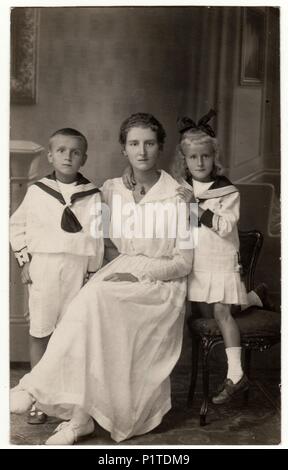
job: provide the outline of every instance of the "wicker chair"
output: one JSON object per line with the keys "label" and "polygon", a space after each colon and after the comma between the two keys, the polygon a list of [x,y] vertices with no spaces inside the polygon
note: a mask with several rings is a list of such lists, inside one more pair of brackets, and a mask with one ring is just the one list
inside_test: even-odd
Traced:
{"label": "wicker chair", "polygon": [[[188,320],[188,326],[192,341],[192,363],[191,378],[188,399],[188,406],[191,406],[193,401],[198,370],[199,347],[202,347],[203,400],[200,412],[200,426],[206,425],[206,416],[208,411],[209,395],[209,359],[212,351],[216,345],[223,343],[223,338],[215,320],[202,318],[194,319],[192,315]],[[244,362],[244,369],[247,376],[250,377],[251,352],[254,350],[263,351],[269,348],[280,341],[280,313],[274,312],[254,307],[251,307],[235,317],[241,333],[241,345],[245,351]],[[240,255],[244,278],[247,290],[248,291],[252,290],[254,286],[254,274],[257,262],[263,242],[263,235],[258,231],[255,230],[251,231],[239,231],[240,245]],[[248,400],[249,390],[244,393],[244,399]]]}

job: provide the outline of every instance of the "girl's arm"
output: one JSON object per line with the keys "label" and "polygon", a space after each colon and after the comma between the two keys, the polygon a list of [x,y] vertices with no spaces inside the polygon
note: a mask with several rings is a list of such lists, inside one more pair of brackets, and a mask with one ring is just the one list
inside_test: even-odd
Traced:
{"label": "girl's arm", "polygon": [[205,210],[201,209],[202,215],[199,209],[199,219],[201,223],[209,228],[219,234],[219,236],[224,237],[231,233],[234,228],[237,224],[239,220],[240,212],[240,196],[239,192],[235,192],[222,198],[218,208],[213,211],[209,209]]}

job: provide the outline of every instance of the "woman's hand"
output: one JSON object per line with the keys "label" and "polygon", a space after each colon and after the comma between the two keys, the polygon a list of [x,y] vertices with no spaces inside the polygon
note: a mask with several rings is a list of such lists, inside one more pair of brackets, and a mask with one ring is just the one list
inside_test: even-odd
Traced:
{"label": "woman's hand", "polygon": [[197,202],[193,191],[183,186],[181,186],[176,189],[177,196],[178,195],[179,195],[181,199],[188,203],[195,203]]}
{"label": "woman's hand", "polygon": [[23,284],[31,284],[32,282],[30,275],[29,268],[30,270],[30,262],[28,262],[24,264],[21,271],[21,280]]}
{"label": "woman's hand", "polygon": [[127,189],[134,191],[136,183],[135,178],[134,180],[134,175],[132,167],[129,164],[124,170],[122,177],[123,184],[124,184]]}
{"label": "woman's hand", "polygon": [[130,273],[113,273],[104,278],[104,281],[120,282],[121,281],[135,282],[139,282],[138,278],[133,275]]}

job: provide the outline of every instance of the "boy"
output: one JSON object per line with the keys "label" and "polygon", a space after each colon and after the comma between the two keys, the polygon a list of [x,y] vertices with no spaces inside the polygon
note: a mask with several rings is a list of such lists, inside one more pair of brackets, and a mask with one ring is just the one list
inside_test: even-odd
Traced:
{"label": "boy", "polygon": [[[101,203],[99,190],[77,171],[85,164],[87,157],[87,141],[84,135],[75,129],[65,128],[57,131],[50,136],[48,158],[54,169],[53,173],[30,186],[23,201],[11,218],[10,227],[11,244],[21,270],[21,280],[29,286],[30,341],[30,353],[31,369],[35,366],[43,355],[53,331],[65,312],[65,308],[82,287],[87,276],[102,266],[104,248],[102,236],[93,237],[90,232],[91,218]],[[29,412],[28,424],[40,424],[46,421],[47,416],[34,406]]]}

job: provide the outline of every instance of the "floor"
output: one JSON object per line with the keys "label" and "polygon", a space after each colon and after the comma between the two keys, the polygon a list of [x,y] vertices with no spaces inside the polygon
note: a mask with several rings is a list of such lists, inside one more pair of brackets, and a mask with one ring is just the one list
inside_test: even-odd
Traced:
{"label": "floor", "polygon": [[[231,402],[226,405],[216,406],[211,404],[208,411],[207,423],[206,427],[200,427],[198,416],[201,404],[201,380],[198,381],[193,407],[189,409],[186,405],[186,401],[189,379],[189,367],[184,365],[179,365],[174,370],[171,377],[172,389],[172,408],[158,427],[150,433],[130,439],[121,444],[130,446],[149,445],[159,446],[166,445],[176,446],[183,445],[274,445],[280,444],[280,386],[279,371],[253,370],[253,379],[250,389],[250,396],[248,405],[244,405],[242,400]],[[11,415],[11,444],[22,445],[41,445],[50,436],[59,421],[55,418],[50,417],[45,425],[27,425],[25,416]],[[117,444],[111,440],[108,433],[97,425],[94,435],[78,443],[79,446],[92,445],[108,446]],[[11,385],[15,385],[25,372],[23,367],[11,369]],[[211,377],[211,390],[215,389],[219,381],[219,375]]]}

